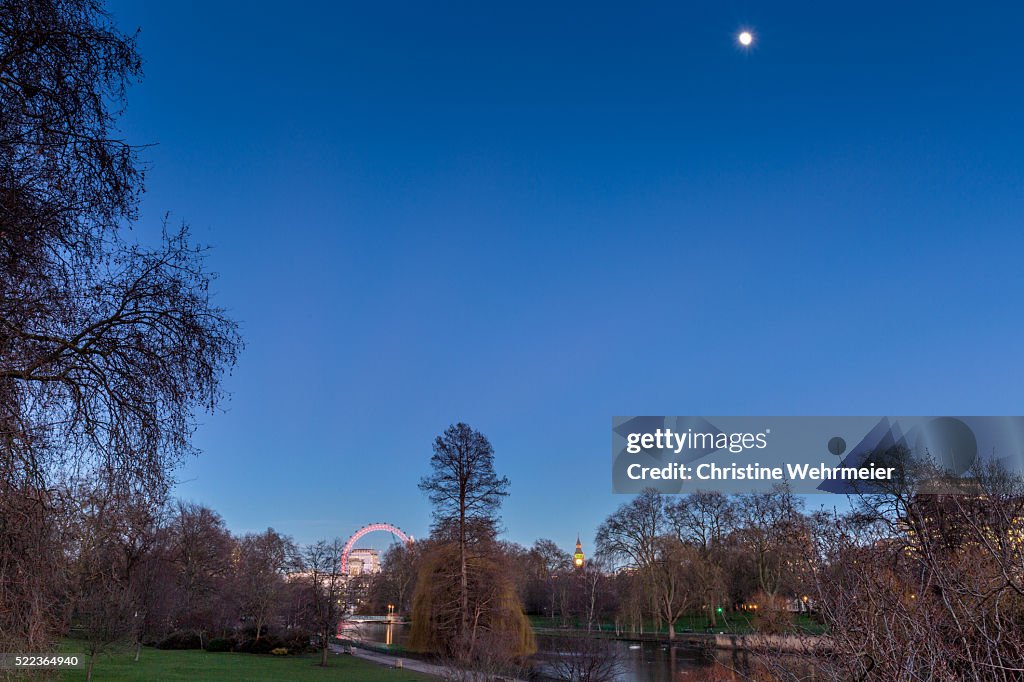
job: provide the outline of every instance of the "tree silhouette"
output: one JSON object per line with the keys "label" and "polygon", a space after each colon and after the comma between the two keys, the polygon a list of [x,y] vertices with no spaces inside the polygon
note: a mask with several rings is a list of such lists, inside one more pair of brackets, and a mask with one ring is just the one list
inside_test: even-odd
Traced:
{"label": "tree silhouette", "polygon": [[19,578],[0,582],[0,649],[44,650],[64,619],[60,596],[67,580],[66,559],[47,546],[55,537],[55,520],[76,501],[56,491],[71,490],[70,478],[90,478],[113,495],[147,496],[157,505],[165,498],[174,466],[190,452],[197,408],[213,409],[222,401],[221,382],[241,347],[236,324],[209,299],[211,274],[205,270],[204,252],[190,243],[187,230],[164,231],[158,247],[150,248],[126,241],[123,228],[135,221],[143,177],[137,149],[117,137],[116,123],[127,85],[139,76],[140,60],[133,37],[118,31],[97,0],[5,0],[0,3],[0,520],[0,574]]}
{"label": "tree silhouette", "polygon": [[459,572],[458,603],[458,639],[464,639],[471,626],[470,569],[471,551],[473,547],[493,543],[498,527],[498,511],[509,486],[508,478],[497,476],[494,470],[494,453],[491,444],[483,434],[460,422],[450,427],[435,439],[431,461],[432,473],[421,480],[419,487],[427,494],[434,507],[433,536],[439,541],[453,544],[457,549]]}

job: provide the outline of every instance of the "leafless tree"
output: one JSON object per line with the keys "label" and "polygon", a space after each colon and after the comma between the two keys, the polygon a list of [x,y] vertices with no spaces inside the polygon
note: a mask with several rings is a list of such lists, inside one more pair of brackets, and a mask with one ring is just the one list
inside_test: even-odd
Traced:
{"label": "leafless tree", "polygon": [[261,534],[246,534],[238,539],[234,564],[235,575],[234,579],[242,618],[254,624],[256,639],[260,638],[269,620],[273,617],[285,597],[286,589],[285,574],[299,564],[296,546],[291,539],[269,528]]}
{"label": "leafless tree", "polygon": [[799,549],[802,545],[804,531],[802,509],[804,501],[793,496],[787,488],[778,486],[770,492],[745,495],[739,505],[738,512],[740,524],[736,532],[742,548],[753,561],[759,590],[773,598],[783,586],[792,569],[794,555],[800,556]]}
{"label": "leafless tree", "polygon": [[387,550],[381,560],[381,571],[372,578],[367,602],[371,613],[384,613],[388,605],[392,605],[396,613],[407,614],[411,611],[411,597],[415,584],[419,561],[421,542],[411,546],[403,544],[395,544]]}
{"label": "leafless tree", "polygon": [[114,548],[103,542],[97,545],[88,547],[85,555],[79,556],[75,569],[74,621],[83,636],[89,657],[86,680],[92,680],[93,668],[97,655],[106,651],[113,645],[130,642],[134,637],[136,628],[136,602],[132,584],[125,578],[120,560]]}
{"label": "leafless tree", "polygon": [[593,554],[581,569],[575,569],[575,578],[580,587],[582,620],[586,623],[588,632],[597,626],[602,613],[608,609],[611,601],[611,578],[608,567],[610,563],[600,554]]}
{"label": "leafless tree", "polygon": [[[1024,512],[1024,484],[1019,477],[992,467],[978,468],[968,480],[947,481],[938,488],[961,487],[959,494],[929,492],[944,475],[925,464],[913,464],[907,476],[885,490],[858,495],[853,513],[818,517],[813,526],[814,551],[806,557],[813,590],[815,609],[829,630],[821,646],[806,652],[820,680],[1020,680],[1024,675],[1024,553],[1020,530]],[[779,678],[787,680],[801,679],[801,672],[778,657],[769,657]]]}
{"label": "leafless tree", "polygon": [[635,634],[644,634],[644,620],[649,608],[648,591],[649,582],[637,569],[625,568],[616,572],[614,576],[614,586],[618,608],[615,615],[615,627],[617,636],[629,631]]}
{"label": "leafless tree", "polygon": [[132,573],[133,593],[136,601],[137,617],[135,657],[138,661],[143,643],[157,643],[180,628],[194,622],[190,614],[183,612],[182,582],[179,575],[180,559],[176,524],[178,505],[167,504],[156,510],[137,508],[140,520],[134,527],[139,528],[140,539],[135,544]]}
{"label": "leafless tree", "polygon": [[[550,539],[543,538],[536,540],[529,553],[530,563],[533,575],[533,579],[543,592],[549,617],[554,617],[558,612],[558,604],[562,601],[560,593],[564,593],[567,589],[566,578],[572,561],[571,555]],[[566,615],[564,610],[560,612],[563,619]]]}
{"label": "leafless tree", "polygon": [[659,555],[659,547],[670,528],[664,497],[654,489],[646,489],[629,502],[622,505],[599,526],[596,536],[597,551],[630,572],[620,582],[620,587],[626,587],[628,591],[621,603],[624,614],[633,625],[642,627],[643,615],[649,612],[659,623],[664,614],[663,609],[656,603],[655,568]]}
{"label": "leafless tree", "polygon": [[711,491],[701,491],[688,495],[683,495],[668,504],[666,510],[675,534],[680,541],[696,548],[701,556],[697,568],[696,584],[700,586],[710,625],[716,626],[718,607],[726,600],[725,571],[728,554],[726,550],[727,539],[736,528],[738,514],[736,501],[719,492]]}
{"label": "leafless tree", "polygon": [[341,619],[343,609],[342,605],[345,588],[345,578],[340,572],[340,565],[345,543],[338,538],[331,541],[322,540],[304,548],[301,555],[303,578],[310,588],[307,593],[311,601],[308,613],[310,618],[309,625],[316,634],[318,647],[321,653],[320,666],[327,666],[329,647],[336,634],[336,630]]}
{"label": "leafless tree", "polygon": [[84,636],[90,656],[89,677],[96,655],[117,644],[131,642],[136,644],[136,657],[145,621],[144,612],[148,603],[144,590],[149,586],[145,579],[145,566],[156,540],[159,510],[154,508],[148,496],[119,495],[104,487],[80,481],[72,497],[78,502],[66,519],[66,538],[64,546],[70,561],[69,571],[73,626]]}
{"label": "leafless tree", "polygon": [[126,241],[120,228],[134,221],[143,178],[135,148],[116,137],[115,120],[127,85],[138,76],[140,61],[133,38],[117,31],[97,0],[3,0],[0,4],[0,519],[0,604],[0,650],[48,649],[64,617],[52,607],[66,588],[67,561],[47,546],[64,511],[71,480],[90,478],[118,495],[149,496],[155,506],[166,494],[174,465],[191,452],[196,407],[213,408],[222,400],[221,380],[241,348],[236,326],[211,300],[203,252],[190,245],[186,229],[164,233],[160,246],[150,249]]}
{"label": "leafless tree", "polygon": [[657,557],[658,539],[669,530],[669,518],[666,512],[664,499],[655,489],[646,489],[629,502],[622,505],[603,522],[598,529],[596,537],[597,548],[599,552],[626,565],[643,570],[650,566]]}
{"label": "leafless tree", "polygon": [[434,507],[434,521],[433,536],[454,544],[458,548],[459,584],[459,600],[458,641],[464,641],[471,628],[470,566],[475,546],[493,543],[497,531],[498,511],[503,497],[507,495],[509,480],[504,477],[498,477],[494,470],[494,451],[488,439],[481,433],[461,422],[450,427],[435,439],[431,461],[432,473],[421,480],[419,486],[428,496]]}
{"label": "leafless tree", "polygon": [[674,537],[666,535],[658,538],[655,557],[650,566],[652,596],[655,613],[667,624],[669,639],[675,639],[675,623],[682,615],[698,606],[698,565],[702,560],[696,548],[684,544]]}
{"label": "leafless tree", "polygon": [[219,514],[204,506],[179,502],[176,514],[171,523],[170,556],[174,566],[177,598],[175,622],[176,629],[195,630],[203,640],[208,632],[218,636],[234,627],[237,616],[237,610],[230,587],[233,570],[233,553],[235,543]]}
{"label": "leafless tree", "polygon": [[68,617],[67,598],[71,588],[70,571],[64,549],[68,538],[60,520],[74,507],[60,491],[46,491],[25,483],[17,484],[2,480],[0,494],[0,531],[3,543],[0,551],[0,651],[47,651]]}

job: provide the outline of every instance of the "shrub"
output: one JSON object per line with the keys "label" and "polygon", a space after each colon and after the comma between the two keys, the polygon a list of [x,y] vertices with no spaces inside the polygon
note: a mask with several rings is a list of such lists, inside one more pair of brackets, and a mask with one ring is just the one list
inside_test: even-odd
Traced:
{"label": "shrub", "polygon": [[[242,627],[239,633],[241,639],[246,640],[253,640],[257,639],[257,629],[255,625],[247,625]],[[265,634],[265,631],[260,634]]]}
{"label": "shrub", "polygon": [[271,650],[270,654],[277,656],[283,656],[288,654],[288,649],[283,647],[278,647]]}
{"label": "shrub", "polygon": [[282,637],[280,641],[280,645],[286,648],[293,653],[303,653],[311,650],[311,636],[308,632],[300,631],[295,632],[289,632],[286,637]]}
{"label": "shrub", "polygon": [[206,651],[211,652],[228,652],[233,650],[235,643],[232,639],[226,638],[213,638],[208,641],[206,647]]}
{"label": "shrub", "polygon": [[176,650],[193,649],[202,649],[202,639],[198,632],[188,631],[174,632],[156,644],[158,649]]}
{"label": "shrub", "polygon": [[250,639],[244,640],[237,645],[235,650],[242,653],[263,654],[271,653],[272,650],[281,646],[281,642],[276,638],[269,636],[258,639]]}
{"label": "shrub", "polygon": [[274,655],[297,654],[306,652],[310,650],[310,636],[308,632],[300,631],[287,631],[285,636],[277,635],[264,635],[258,640],[252,637],[244,637],[238,640],[230,640],[234,651],[240,653],[265,654],[274,654],[276,649],[282,649],[286,653],[278,653]]}

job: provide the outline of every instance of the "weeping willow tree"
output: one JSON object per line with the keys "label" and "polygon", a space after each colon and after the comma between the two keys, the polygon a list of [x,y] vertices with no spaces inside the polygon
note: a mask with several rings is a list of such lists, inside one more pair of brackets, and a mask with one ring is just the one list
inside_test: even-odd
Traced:
{"label": "weeping willow tree", "polygon": [[467,662],[481,659],[515,661],[536,652],[534,637],[511,578],[503,567],[499,551],[494,545],[467,558],[465,575],[467,580],[468,608],[467,626],[463,630],[460,552],[455,543],[439,543],[427,552],[421,565],[413,600],[412,623],[409,646],[414,651],[434,653],[458,661]]}

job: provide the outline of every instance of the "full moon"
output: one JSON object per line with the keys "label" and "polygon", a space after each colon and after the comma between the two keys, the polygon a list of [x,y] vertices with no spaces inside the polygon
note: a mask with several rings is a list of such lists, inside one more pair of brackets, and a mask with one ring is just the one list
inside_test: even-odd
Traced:
{"label": "full moon", "polygon": [[738,41],[742,46],[747,47],[751,45],[753,41],[753,36],[751,32],[747,31],[742,31],[738,36]]}

